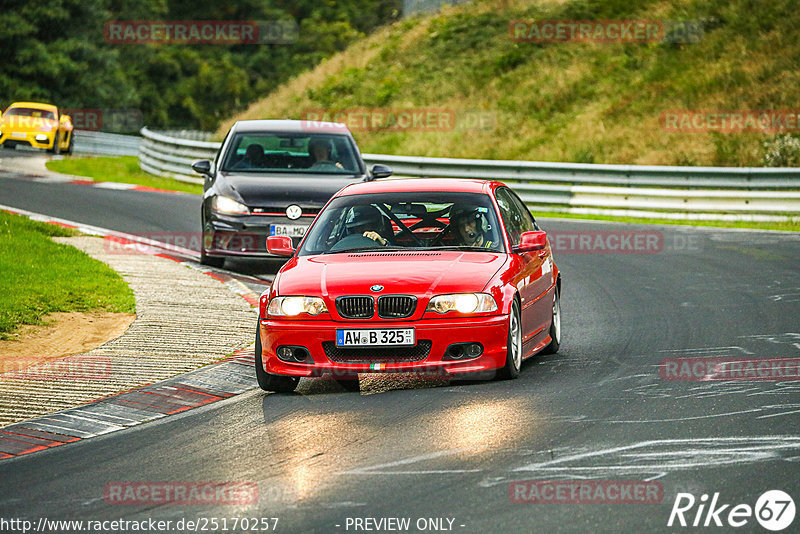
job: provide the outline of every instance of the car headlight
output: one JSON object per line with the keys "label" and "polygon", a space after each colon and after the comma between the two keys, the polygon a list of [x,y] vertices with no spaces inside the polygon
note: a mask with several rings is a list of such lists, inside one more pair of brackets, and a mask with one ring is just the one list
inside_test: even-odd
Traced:
{"label": "car headlight", "polygon": [[455,311],[466,314],[471,313],[477,313],[492,312],[497,310],[497,303],[491,295],[484,293],[466,293],[462,294],[454,294],[440,295],[431,299],[426,310],[442,314],[455,310]]}
{"label": "car headlight", "polygon": [[223,196],[214,196],[212,202],[212,209],[218,212],[229,214],[249,214],[249,210],[247,206],[230,198]]}
{"label": "car headlight", "polygon": [[320,297],[297,296],[288,296],[284,297],[275,297],[270,301],[267,312],[271,316],[296,316],[304,313],[315,316],[328,311],[324,302]]}

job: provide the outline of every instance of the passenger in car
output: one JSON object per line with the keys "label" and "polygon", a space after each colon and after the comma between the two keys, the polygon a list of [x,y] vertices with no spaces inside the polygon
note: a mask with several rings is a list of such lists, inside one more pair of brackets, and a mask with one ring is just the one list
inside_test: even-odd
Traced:
{"label": "passenger in car", "polygon": [[263,149],[259,144],[255,143],[248,145],[245,154],[241,160],[234,165],[234,168],[242,169],[261,168],[266,166],[266,160]]}
{"label": "passenger in car", "polygon": [[455,204],[450,210],[449,221],[457,245],[474,247],[491,248],[494,243],[487,237],[488,223],[485,216],[487,209],[476,206],[462,205]]}

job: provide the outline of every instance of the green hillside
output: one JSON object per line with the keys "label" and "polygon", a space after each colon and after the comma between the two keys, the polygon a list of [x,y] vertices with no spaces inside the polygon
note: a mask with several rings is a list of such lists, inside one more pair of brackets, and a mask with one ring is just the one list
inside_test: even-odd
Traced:
{"label": "green hillside", "polygon": [[[344,111],[390,112],[403,108],[439,110],[456,118],[456,127],[427,131],[353,131],[364,153],[602,163],[735,166],[800,165],[800,143],[797,132],[789,136],[775,132],[670,132],[661,126],[660,116],[670,110],[800,110],[800,12],[795,1],[701,1],[553,0],[532,4],[507,0],[488,0],[444,9],[435,15],[412,17],[383,28],[307,72],[289,81],[219,128],[221,137],[234,120],[256,118],[307,118],[306,110]],[[627,19],[665,21],[666,37],[656,42],[636,43],[571,42],[540,43],[516,42],[510,38],[509,23],[514,20],[592,20]],[[681,27],[694,29],[689,39],[674,30]],[[462,123],[473,118],[483,122],[476,126]]]}

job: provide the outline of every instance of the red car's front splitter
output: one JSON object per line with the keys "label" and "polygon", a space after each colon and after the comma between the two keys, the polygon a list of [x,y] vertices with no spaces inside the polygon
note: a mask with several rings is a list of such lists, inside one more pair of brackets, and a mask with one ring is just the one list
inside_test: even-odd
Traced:
{"label": "red car's front splitter", "polygon": [[[271,374],[310,377],[331,373],[335,376],[350,376],[360,373],[412,372],[427,375],[460,374],[495,370],[505,364],[507,348],[508,317],[498,316],[444,320],[427,320],[408,322],[384,321],[370,323],[322,321],[282,321],[260,320],[260,332],[262,343],[262,360],[265,366],[265,371]],[[336,330],[342,328],[403,328],[414,327],[416,341],[427,340],[431,342],[430,352],[425,358],[418,361],[393,361],[381,358],[381,349],[354,349],[365,353],[370,362],[338,362],[330,360],[323,347],[323,341],[335,345]],[[477,342],[483,344],[483,353],[476,358],[457,360],[442,360],[446,350],[452,343]],[[313,363],[290,363],[279,359],[276,354],[277,348],[284,345],[305,347],[313,359]]]}

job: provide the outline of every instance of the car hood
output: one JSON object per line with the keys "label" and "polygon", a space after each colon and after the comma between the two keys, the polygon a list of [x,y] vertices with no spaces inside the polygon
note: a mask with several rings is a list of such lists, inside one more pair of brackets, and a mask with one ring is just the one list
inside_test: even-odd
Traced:
{"label": "car hood", "polygon": [[[450,293],[481,291],[507,260],[506,254],[491,252],[434,251],[404,252],[387,252],[374,253],[345,253],[293,258],[282,270],[279,276],[277,289],[279,295],[294,295],[321,296],[333,299],[342,295],[389,294],[411,294],[419,297]],[[369,290],[373,285],[382,285],[383,289],[378,294]]]}
{"label": "car hood", "polygon": [[40,118],[25,116],[19,116],[11,115],[0,119],[0,124],[9,131],[20,132],[51,132],[58,126],[58,122],[54,119]]}
{"label": "car hood", "polygon": [[304,207],[314,207],[321,208],[335,193],[348,184],[360,181],[364,178],[360,175],[332,176],[315,176],[285,173],[266,176],[241,173],[226,173],[223,178],[224,184],[218,184],[219,192],[224,194],[231,190],[244,203],[249,206],[287,205],[296,203]]}

